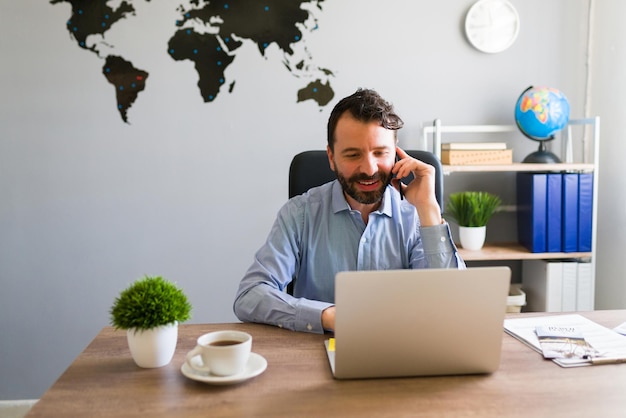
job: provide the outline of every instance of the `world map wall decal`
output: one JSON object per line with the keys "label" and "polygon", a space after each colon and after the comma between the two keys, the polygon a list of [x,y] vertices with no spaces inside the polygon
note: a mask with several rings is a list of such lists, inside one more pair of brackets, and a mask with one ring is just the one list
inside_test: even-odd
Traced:
{"label": "world map wall decal", "polygon": [[[298,90],[295,98],[297,103],[312,100],[322,107],[327,105],[335,95],[329,81],[334,75],[332,71],[315,65],[304,40],[305,35],[318,29],[315,11],[322,11],[323,0],[298,1],[294,0],[230,0],[226,1],[190,0],[185,4],[176,3],[176,12],[181,17],[172,23],[173,34],[164,49],[174,61],[191,61],[198,76],[197,87],[204,103],[216,101],[221,93],[234,91],[235,80],[226,80],[225,71],[236,59],[239,48],[247,41],[252,41],[264,58],[270,45],[276,45],[283,55],[283,64],[292,75],[305,81],[306,85]],[[115,88],[116,105],[123,121],[129,124],[128,111],[147,87],[150,70],[137,68],[131,58],[109,52],[116,46],[107,41],[107,33],[120,21],[132,18],[138,14],[132,0],[50,0],[50,4],[67,3],[71,4],[71,15],[65,24],[70,36],[81,48],[93,52],[104,61],[102,72],[107,81]],[[148,3],[152,0],[134,0]],[[293,49],[298,46],[298,53]]]}

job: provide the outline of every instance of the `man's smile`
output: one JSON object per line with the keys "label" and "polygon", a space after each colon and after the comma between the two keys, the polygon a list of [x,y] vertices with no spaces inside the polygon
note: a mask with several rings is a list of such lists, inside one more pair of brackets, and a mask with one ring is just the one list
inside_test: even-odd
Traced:
{"label": "man's smile", "polygon": [[362,188],[363,190],[368,191],[377,189],[379,184],[379,180],[375,179],[371,179],[373,180],[360,180],[356,182],[361,186],[361,190]]}

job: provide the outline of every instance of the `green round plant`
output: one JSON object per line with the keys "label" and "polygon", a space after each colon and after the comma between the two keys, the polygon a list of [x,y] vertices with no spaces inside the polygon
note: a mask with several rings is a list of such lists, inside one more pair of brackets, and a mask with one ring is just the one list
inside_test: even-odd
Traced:
{"label": "green round plant", "polygon": [[170,282],[160,277],[150,277],[146,276],[134,282],[117,297],[110,311],[112,325],[117,329],[138,329],[145,330],[177,322],[182,323],[190,318],[191,306],[182,290]]}
{"label": "green round plant", "polygon": [[498,211],[502,202],[498,196],[486,192],[472,191],[464,191],[462,192],[452,193],[449,198],[446,208],[446,215],[456,221],[459,226],[468,227],[478,227],[485,226],[494,213]]}

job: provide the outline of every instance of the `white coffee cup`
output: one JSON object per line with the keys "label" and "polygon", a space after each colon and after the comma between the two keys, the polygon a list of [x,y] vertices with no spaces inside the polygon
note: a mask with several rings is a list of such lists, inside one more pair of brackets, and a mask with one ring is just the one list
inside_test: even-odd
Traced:
{"label": "white coffee cup", "polygon": [[[203,335],[198,338],[196,347],[186,354],[186,364],[196,371],[207,372],[217,376],[229,376],[242,372],[248,360],[251,352],[252,338],[250,334],[241,331],[229,330],[208,333]],[[195,356],[200,356],[202,364],[192,361]]]}

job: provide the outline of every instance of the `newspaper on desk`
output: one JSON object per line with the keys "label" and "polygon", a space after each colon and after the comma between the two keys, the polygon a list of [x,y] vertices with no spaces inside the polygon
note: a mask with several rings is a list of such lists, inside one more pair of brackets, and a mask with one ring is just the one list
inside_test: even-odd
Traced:
{"label": "newspaper on desk", "polygon": [[584,341],[593,349],[580,356],[576,356],[551,359],[562,367],[573,367],[588,366],[593,364],[593,358],[607,358],[626,359],[626,336],[621,335],[614,331],[598,324],[578,314],[566,314],[564,315],[555,315],[505,319],[504,324],[505,332],[529,346],[539,353],[543,352],[537,333],[537,328],[550,327],[571,328],[584,337]]}
{"label": "newspaper on desk", "polygon": [[551,359],[573,359],[586,360],[601,355],[598,351],[594,349],[581,332],[576,328],[572,326],[549,324],[551,325],[542,325],[536,326],[535,330],[544,358]]}

